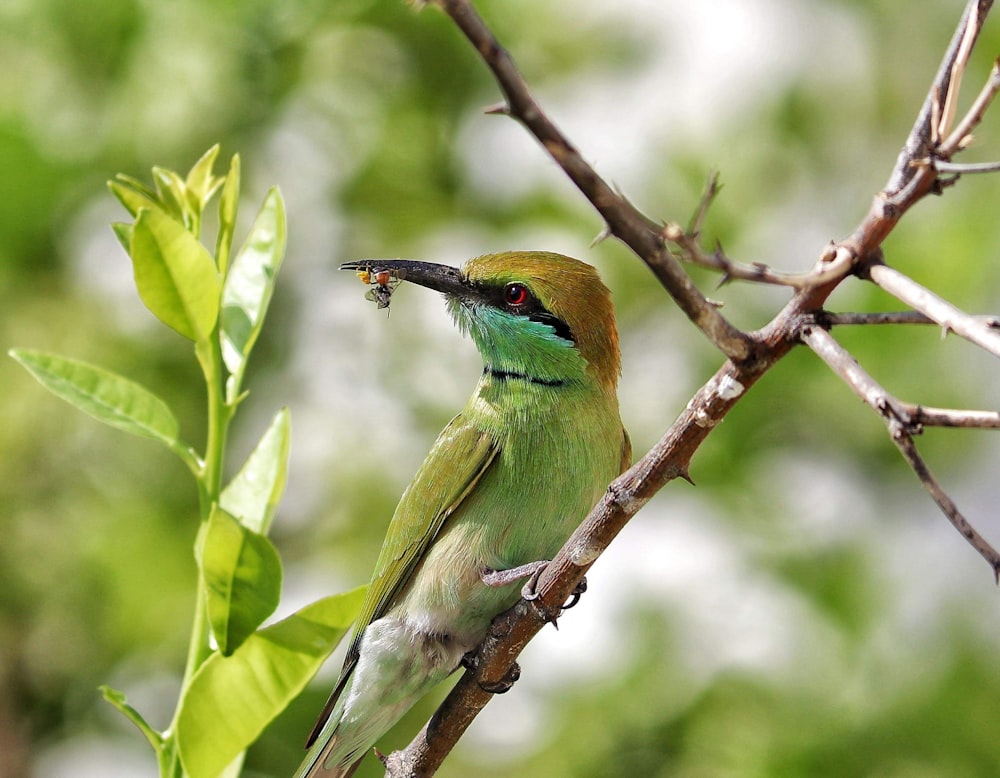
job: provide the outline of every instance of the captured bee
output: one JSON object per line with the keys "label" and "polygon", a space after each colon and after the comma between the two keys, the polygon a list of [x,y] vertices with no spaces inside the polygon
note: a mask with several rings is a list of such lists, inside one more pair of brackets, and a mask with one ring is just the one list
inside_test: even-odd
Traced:
{"label": "captured bee", "polygon": [[373,267],[364,270],[360,270],[355,273],[361,281],[370,287],[365,296],[366,300],[376,302],[378,309],[389,309],[392,293],[401,280],[396,277],[388,270],[384,270]]}

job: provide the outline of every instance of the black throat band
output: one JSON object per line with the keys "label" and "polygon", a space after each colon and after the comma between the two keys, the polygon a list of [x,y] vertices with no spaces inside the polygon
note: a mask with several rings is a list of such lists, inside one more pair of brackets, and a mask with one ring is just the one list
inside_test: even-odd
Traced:
{"label": "black throat band", "polygon": [[558,379],[550,379],[537,377],[513,371],[499,370],[490,366],[484,366],[484,374],[489,375],[495,379],[502,382],[516,380],[548,387],[559,387],[564,385],[565,381]]}

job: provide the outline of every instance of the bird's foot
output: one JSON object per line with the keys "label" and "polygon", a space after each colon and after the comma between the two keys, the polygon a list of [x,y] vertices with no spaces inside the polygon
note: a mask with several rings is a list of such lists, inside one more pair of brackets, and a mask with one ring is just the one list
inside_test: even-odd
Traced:
{"label": "bird's foot", "polygon": [[[482,690],[490,694],[502,694],[508,691],[520,677],[521,671],[519,664],[514,662],[500,679],[493,681],[478,680],[478,684]],[[467,669],[474,671],[478,666],[478,655],[476,649],[465,654],[459,664]]]}
{"label": "bird's foot", "polygon": [[495,570],[487,568],[480,572],[480,579],[489,587],[502,587],[527,577],[528,581],[522,586],[521,594],[524,599],[529,601],[537,599],[538,595],[535,589],[539,577],[548,564],[548,560],[540,560],[504,570]]}
{"label": "bird's foot", "polygon": [[[491,587],[502,587],[526,577],[528,578],[521,590],[521,595],[523,599],[530,602],[537,599],[539,595],[536,589],[541,574],[549,564],[549,560],[540,560],[504,570],[496,570],[489,568],[485,568],[479,573],[482,582]],[[585,576],[577,585],[571,594],[571,599],[560,610],[568,610],[576,605],[587,588],[587,582]]]}

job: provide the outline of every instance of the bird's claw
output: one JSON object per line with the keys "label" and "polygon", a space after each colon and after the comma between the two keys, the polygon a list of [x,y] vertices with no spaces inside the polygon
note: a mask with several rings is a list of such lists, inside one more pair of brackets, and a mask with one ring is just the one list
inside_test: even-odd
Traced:
{"label": "bird's claw", "polygon": [[525,601],[530,602],[538,599],[539,594],[536,588],[540,577],[549,562],[542,562],[530,575],[528,579],[522,587],[521,592],[521,596]]}
{"label": "bird's claw", "polygon": [[[514,661],[500,679],[493,681],[476,680],[482,691],[492,694],[502,694],[508,691],[520,677],[521,670],[518,663]],[[476,671],[479,666],[478,651],[474,650],[464,654],[459,664],[468,670]]]}
{"label": "bird's claw", "polygon": [[571,593],[571,597],[569,601],[561,607],[563,611],[570,609],[576,606],[580,600],[582,595],[587,589],[587,580],[584,576]]}
{"label": "bird's claw", "polygon": [[505,693],[511,689],[515,682],[519,679],[521,671],[519,664],[514,661],[502,677],[496,681],[478,681],[479,685],[482,690],[490,694],[501,694]]}
{"label": "bird's claw", "polygon": [[[501,587],[513,583],[519,579],[527,577],[527,581],[523,585],[520,593],[523,600],[530,603],[536,602],[540,596],[537,587],[541,575],[550,563],[546,559],[502,570],[485,568],[480,571],[480,579],[489,587]],[[544,619],[558,628],[557,619],[559,613],[575,606],[579,601],[582,594],[587,588],[586,578],[582,578],[572,593],[570,600],[555,612],[536,606]]]}

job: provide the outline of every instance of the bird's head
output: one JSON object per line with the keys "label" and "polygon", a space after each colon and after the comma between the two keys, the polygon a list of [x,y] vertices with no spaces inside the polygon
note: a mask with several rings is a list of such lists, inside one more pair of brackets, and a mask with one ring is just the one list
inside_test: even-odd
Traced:
{"label": "bird's head", "polygon": [[460,270],[448,266],[408,260],[365,260],[345,264],[341,268],[372,273],[388,271],[394,278],[415,283],[443,293],[459,326],[471,335],[484,360],[487,369],[499,373],[525,376],[543,383],[567,383],[593,380],[606,391],[614,392],[620,372],[620,357],[617,331],[610,293],[593,267],[578,260],[555,253],[535,251],[494,253],[469,260]]}

